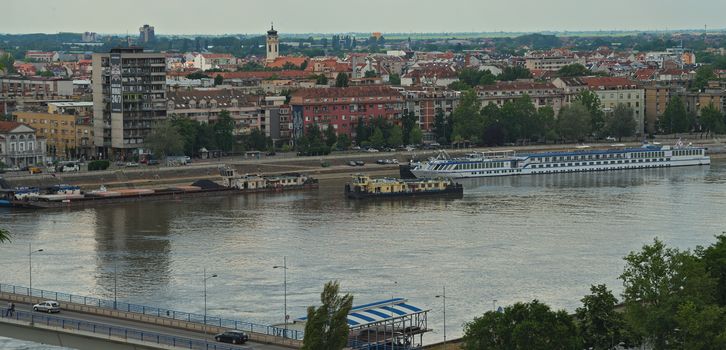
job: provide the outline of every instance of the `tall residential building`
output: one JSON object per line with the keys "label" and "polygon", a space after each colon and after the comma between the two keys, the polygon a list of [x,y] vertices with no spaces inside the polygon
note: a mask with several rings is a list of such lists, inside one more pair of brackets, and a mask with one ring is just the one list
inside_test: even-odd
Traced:
{"label": "tall residential building", "polygon": [[274,28],[274,26],[271,26],[271,29],[267,31],[267,40],[266,38],[267,47],[266,62],[269,63],[273,62],[279,55],[279,41],[278,32]]}
{"label": "tall residential building", "polygon": [[142,43],[147,43],[154,40],[155,36],[154,27],[147,24],[144,24],[143,26],[139,28],[139,42]]}
{"label": "tall residential building", "polygon": [[144,137],[150,132],[153,122],[166,118],[166,75],[164,54],[145,52],[138,47],[112,49],[110,53],[93,53],[93,72],[92,76],[94,109],[94,142],[99,154],[106,157],[123,158],[142,151],[144,147]]}

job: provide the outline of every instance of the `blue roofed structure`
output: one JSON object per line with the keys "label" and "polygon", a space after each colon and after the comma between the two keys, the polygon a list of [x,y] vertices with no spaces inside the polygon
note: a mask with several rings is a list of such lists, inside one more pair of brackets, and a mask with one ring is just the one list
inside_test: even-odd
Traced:
{"label": "blue roofed structure", "polygon": [[[430,331],[427,327],[427,314],[429,310],[412,305],[404,298],[393,298],[376,302],[355,306],[351,309],[347,317],[347,321],[350,329],[349,342],[348,346],[353,349],[378,350],[384,350],[397,349],[404,350],[421,348],[423,334]],[[301,322],[306,322],[306,316],[295,320]]]}

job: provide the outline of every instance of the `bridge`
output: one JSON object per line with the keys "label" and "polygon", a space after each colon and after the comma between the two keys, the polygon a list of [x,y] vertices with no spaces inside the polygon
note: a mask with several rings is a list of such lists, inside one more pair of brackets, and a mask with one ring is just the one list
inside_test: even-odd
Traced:
{"label": "bridge", "polygon": [[[301,331],[211,316],[203,315],[90,297],[4,284],[0,284],[0,302],[5,306],[10,300],[16,304],[16,312],[6,316],[7,307],[0,308],[0,336],[86,350],[105,349],[116,350],[181,349],[227,350],[244,349],[269,350],[287,350],[301,347],[303,335]],[[250,341],[240,346],[215,342],[213,336],[226,330],[242,330],[250,336]],[[47,314],[32,311],[32,305],[45,300],[54,300],[60,302],[62,311],[57,314]]]}

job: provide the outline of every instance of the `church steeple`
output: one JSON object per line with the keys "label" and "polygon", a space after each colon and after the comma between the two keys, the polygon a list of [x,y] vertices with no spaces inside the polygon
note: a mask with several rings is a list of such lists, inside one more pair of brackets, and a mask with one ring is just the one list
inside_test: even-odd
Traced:
{"label": "church steeple", "polygon": [[278,32],[274,28],[274,23],[271,23],[271,28],[267,32],[267,36],[266,43],[267,45],[266,62],[269,63],[273,62],[279,55],[279,41]]}

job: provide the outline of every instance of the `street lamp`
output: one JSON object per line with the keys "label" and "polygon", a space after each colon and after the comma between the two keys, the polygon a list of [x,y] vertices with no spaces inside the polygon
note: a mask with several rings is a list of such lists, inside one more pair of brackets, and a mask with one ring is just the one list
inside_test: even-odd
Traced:
{"label": "street lamp", "polygon": [[214,274],[208,277],[206,275],[206,268],[204,268],[203,273],[204,295],[204,333],[206,338],[207,330],[207,280],[218,276],[217,274]]}
{"label": "street lamp", "polygon": [[445,284],[443,287],[443,294],[434,296],[437,298],[441,298],[443,301],[443,327],[444,339],[443,346],[444,350],[446,350],[446,303]]}
{"label": "street lamp", "polygon": [[33,253],[42,252],[45,250],[43,249],[38,249],[34,251],[33,251],[32,247],[32,243],[29,242],[28,259],[29,257],[29,284],[28,295],[32,297],[32,255]]}
{"label": "street lamp", "polygon": [[287,308],[287,280],[286,275],[287,271],[286,260],[286,256],[284,256],[283,259],[283,264],[282,266],[278,265],[273,266],[273,269],[277,269],[279,268],[283,269],[284,279],[284,333],[283,337],[286,338],[287,336],[287,325],[288,321]]}

